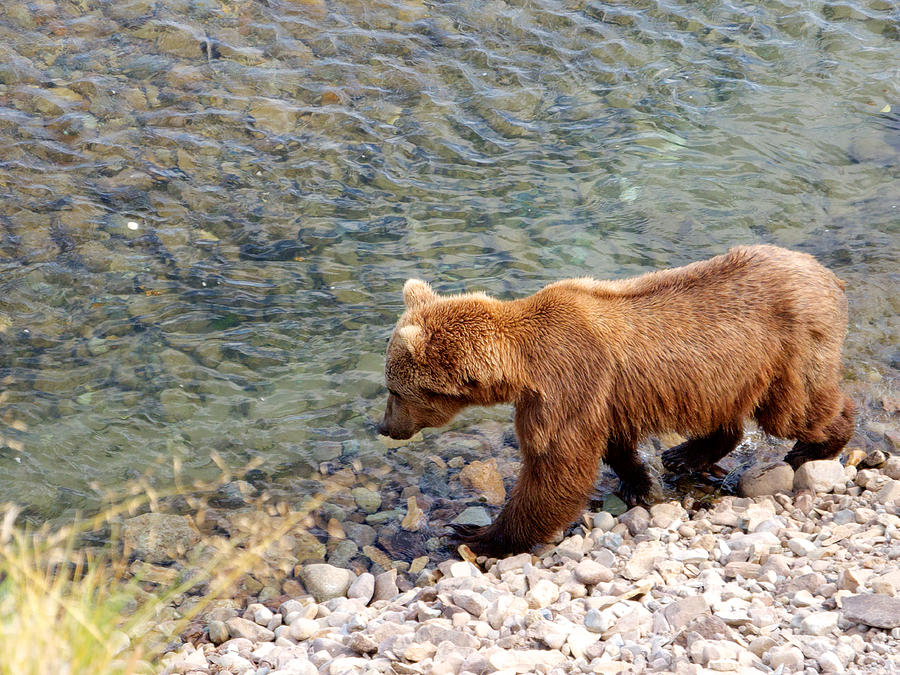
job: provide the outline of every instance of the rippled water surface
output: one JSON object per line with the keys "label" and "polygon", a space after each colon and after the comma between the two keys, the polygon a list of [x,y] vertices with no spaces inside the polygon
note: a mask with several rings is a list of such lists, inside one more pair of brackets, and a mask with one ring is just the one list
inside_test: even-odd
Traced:
{"label": "rippled water surface", "polygon": [[503,440],[510,409],[469,411],[447,431],[390,452],[373,435],[383,404],[383,350],[401,305],[400,289],[406,277],[421,276],[444,292],[479,288],[504,297],[530,293],[552,280],[569,276],[623,276],[718,254],[734,244],[767,241],[813,253],[849,282],[852,318],[846,356],[848,385],[863,409],[857,444],[885,444],[881,397],[895,393],[898,374],[898,248],[900,244],[900,10],[891,0],[720,2],[456,2],[316,0],[4,0],[0,13],[0,500],[18,500],[38,519],[93,505],[101,491],[176,455],[190,477],[210,475],[213,450],[234,467],[261,456],[265,474],[301,493],[324,468],[351,467],[360,481],[390,476],[398,488],[428,480],[428,455],[515,458]]}

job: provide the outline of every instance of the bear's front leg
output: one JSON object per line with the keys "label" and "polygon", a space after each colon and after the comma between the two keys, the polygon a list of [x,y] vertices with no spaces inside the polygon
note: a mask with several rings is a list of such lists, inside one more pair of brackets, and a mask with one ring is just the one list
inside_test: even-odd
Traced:
{"label": "bear's front leg", "polygon": [[508,502],[495,521],[488,527],[454,526],[456,538],[468,545],[475,553],[495,557],[529,551],[534,545],[548,541],[556,532],[566,527],[578,517],[594,484],[597,463],[595,457],[581,457],[573,452],[554,451],[536,456],[526,454],[518,481]]}

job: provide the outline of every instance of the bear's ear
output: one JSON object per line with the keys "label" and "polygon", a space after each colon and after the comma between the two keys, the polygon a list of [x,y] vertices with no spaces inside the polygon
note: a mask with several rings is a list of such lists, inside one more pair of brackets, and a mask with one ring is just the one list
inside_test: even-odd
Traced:
{"label": "bear's ear", "polygon": [[428,283],[417,279],[409,279],[405,284],[403,288],[404,301],[407,308],[412,310],[421,308],[436,298],[436,295]]}
{"label": "bear's ear", "polygon": [[423,329],[417,325],[407,325],[397,330],[397,336],[400,341],[411,353],[416,360],[420,359],[422,355],[425,343],[425,337]]}

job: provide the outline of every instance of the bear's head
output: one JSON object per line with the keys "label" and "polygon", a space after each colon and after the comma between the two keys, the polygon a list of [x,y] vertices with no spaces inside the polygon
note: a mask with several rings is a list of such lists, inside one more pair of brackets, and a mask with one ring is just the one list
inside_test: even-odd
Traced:
{"label": "bear's head", "polygon": [[377,432],[395,439],[408,439],[422,428],[441,426],[448,423],[463,407],[472,404],[490,404],[503,400],[503,341],[500,317],[500,302],[480,293],[443,297],[438,295],[423,281],[411,279],[404,285],[403,293],[406,310],[398,321],[388,344],[385,368],[385,374],[389,395],[384,417]]}

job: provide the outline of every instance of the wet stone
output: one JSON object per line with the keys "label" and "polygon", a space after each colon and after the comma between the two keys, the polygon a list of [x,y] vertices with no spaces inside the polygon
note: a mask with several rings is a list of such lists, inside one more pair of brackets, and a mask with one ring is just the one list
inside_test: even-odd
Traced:
{"label": "wet stone", "polygon": [[248,111],[252,118],[256,127],[276,135],[288,134],[295,128],[298,118],[298,112],[294,107],[282,101],[271,99],[258,99],[251,104]]}
{"label": "wet stone", "polygon": [[346,567],[354,556],[359,552],[359,548],[355,542],[346,539],[339,542],[328,556],[328,563],[337,567]]}
{"label": "wet stone", "polygon": [[136,37],[154,40],[158,49],[164,53],[191,59],[199,59],[204,57],[207,47],[207,40],[199,31],[190,26],[180,22],[172,21],[150,20],[133,33]]}
{"label": "wet stone", "polygon": [[486,461],[474,461],[470,463],[461,470],[459,476],[460,482],[484,497],[489,504],[501,505],[505,502],[506,494],[502,479],[498,470],[496,459],[491,459]]}
{"label": "wet stone", "polygon": [[877,449],[868,453],[864,459],[859,464],[859,468],[874,468],[881,467],[885,462],[887,458],[883,451]]}
{"label": "wet stone", "polygon": [[374,527],[366,524],[344,521],[342,526],[348,537],[354,541],[360,548],[374,544],[377,537],[377,532]]}
{"label": "wet stone", "polygon": [[485,526],[491,524],[491,518],[485,509],[481,507],[468,507],[461,512],[452,522],[459,525],[468,525]]}
{"label": "wet stone", "polygon": [[375,513],[381,506],[381,496],[379,493],[364,487],[353,488],[350,492],[357,506],[367,513]]}
{"label": "wet stone", "polygon": [[126,520],[123,527],[123,541],[126,549],[147,562],[162,563],[183,557],[200,541],[200,536],[185,517],[171,514],[148,513]]}
{"label": "wet stone", "polygon": [[602,505],[603,511],[608,513],[613,516],[618,516],[624,513],[628,510],[628,507],[618,496],[611,494],[605,496]]}
{"label": "wet stone", "polygon": [[416,532],[425,529],[427,525],[425,514],[419,506],[416,496],[410,496],[407,500],[407,512],[401,522],[401,527],[405,530],[411,532]]}

